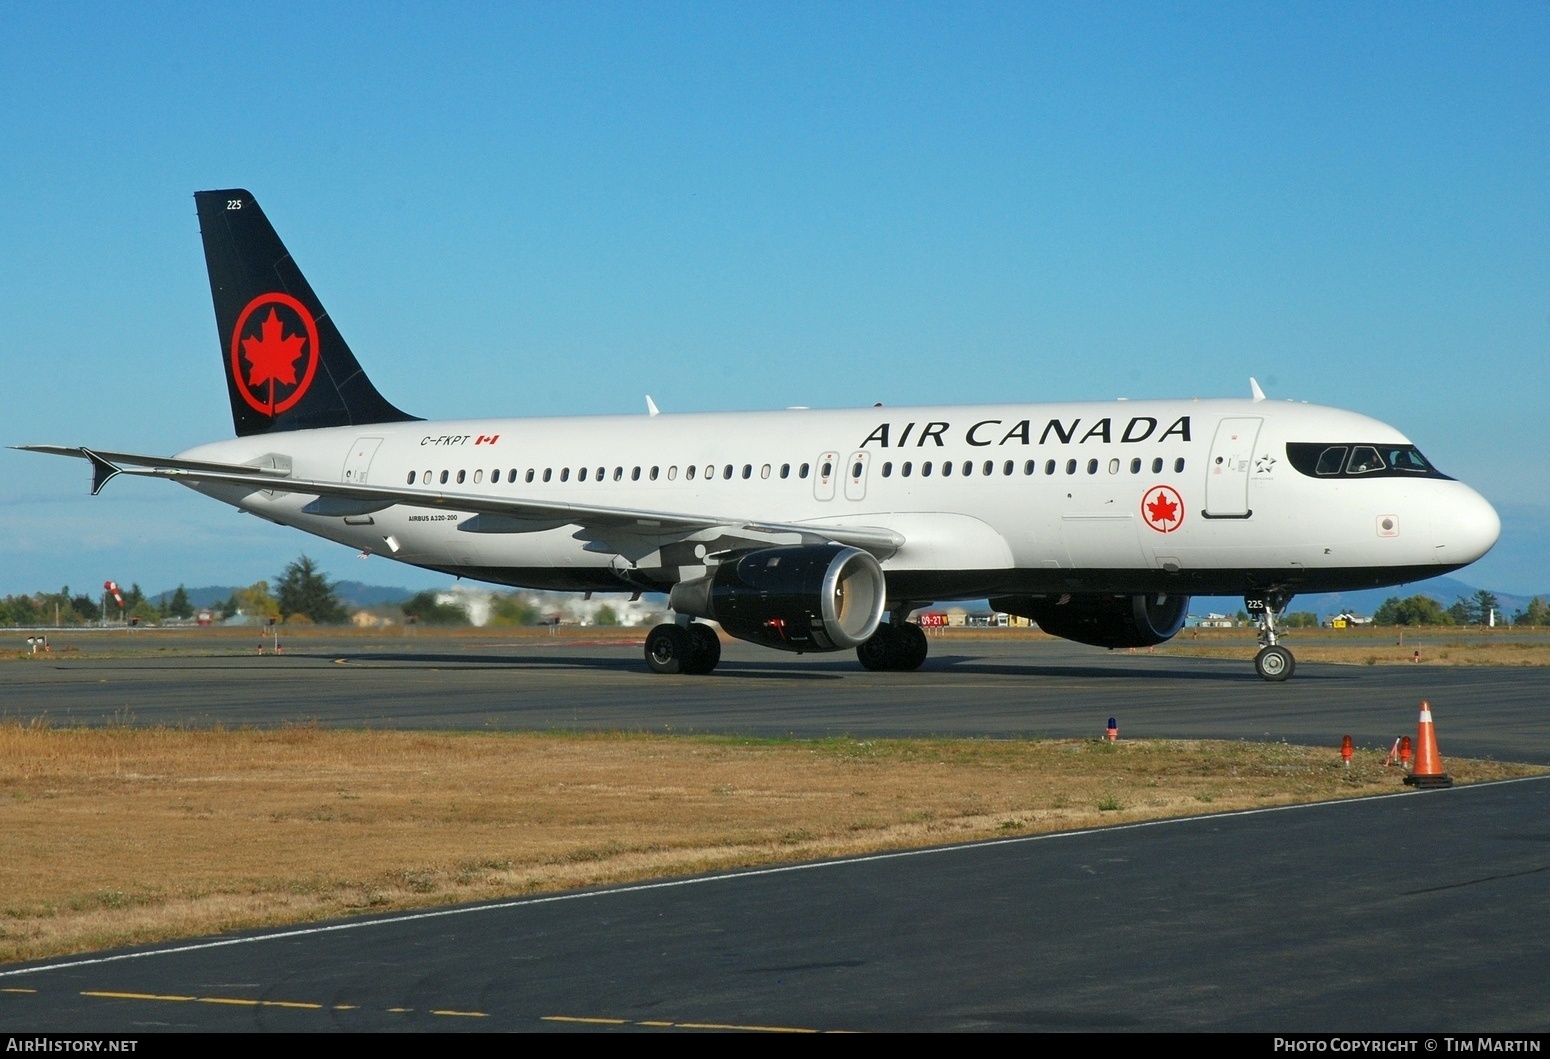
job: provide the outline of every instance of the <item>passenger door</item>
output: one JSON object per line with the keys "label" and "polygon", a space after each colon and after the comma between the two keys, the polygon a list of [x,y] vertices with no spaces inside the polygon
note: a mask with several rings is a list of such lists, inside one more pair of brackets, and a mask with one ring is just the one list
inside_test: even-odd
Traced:
{"label": "passenger door", "polygon": [[1248,501],[1248,486],[1255,444],[1262,422],[1261,418],[1226,418],[1219,423],[1210,452],[1203,518],[1248,519],[1252,514]]}

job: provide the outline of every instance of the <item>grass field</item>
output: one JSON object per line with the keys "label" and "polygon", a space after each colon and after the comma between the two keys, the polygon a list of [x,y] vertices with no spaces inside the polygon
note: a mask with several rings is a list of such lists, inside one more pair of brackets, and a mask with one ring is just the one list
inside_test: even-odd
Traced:
{"label": "grass field", "polygon": [[[1334,748],[1184,741],[1136,742],[937,740],[757,740],[624,734],[457,734],[287,728],[277,730],[73,729],[0,724],[0,959],[9,961],[226,930],[734,867],[1401,790],[1399,771],[1383,768],[1377,751],[1362,751],[1346,770]],[[1528,774],[1532,767],[1448,759],[1448,769],[1461,783]]]}

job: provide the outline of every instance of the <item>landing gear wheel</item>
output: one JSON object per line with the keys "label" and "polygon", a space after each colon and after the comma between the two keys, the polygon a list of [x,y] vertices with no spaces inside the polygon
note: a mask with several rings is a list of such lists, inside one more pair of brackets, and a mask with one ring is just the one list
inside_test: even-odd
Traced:
{"label": "landing gear wheel", "polygon": [[687,674],[704,675],[713,671],[720,661],[721,653],[721,643],[716,631],[704,623],[694,622],[688,626],[693,652],[687,661],[681,665],[680,671]]}
{"label": "landing gear wheel", "polygon": [[646,638],[644,654],[648,667],[654,672],[662,674],[676,674],[692,671],[686,668],[694,656],[694,640],[690,631],[673,624],[664,624],[654,627]]}
{"label": "landing gear wheel", "polygon": [[929,643],[920,625],[910,622],[901,622],[897,630],[900,648],[897,669],[903,671],[913,671],[919,669],[926,659],[929,651]]}
{"label": "landing gear wheel", "polygon": [[1277,682],[1284,681],[1292,676],[1295,668],[1295,659],[1288,649],[1278,646],[1270,646],[1262,649],[1255,658],[1255,670],[1261,678],[1267,681]]}
{"label": "landing gear wheel", "polygon": [[891,625],[885,623],[879,625],[876,631],[871,637],[856,648],[858,659],[864,668],[871,671],[885,671],[898,668],[897,663],[902,656],[902,643]]}

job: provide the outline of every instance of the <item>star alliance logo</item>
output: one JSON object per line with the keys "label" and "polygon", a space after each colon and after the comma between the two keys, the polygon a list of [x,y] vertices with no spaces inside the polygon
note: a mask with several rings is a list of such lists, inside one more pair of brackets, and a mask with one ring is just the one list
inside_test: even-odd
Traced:
{"label": "star alliance logo", "polygon": [[1277,461],[1275,458],[1268,453],[1257,458],[1255,464],[1255,474],[1270,474]]}

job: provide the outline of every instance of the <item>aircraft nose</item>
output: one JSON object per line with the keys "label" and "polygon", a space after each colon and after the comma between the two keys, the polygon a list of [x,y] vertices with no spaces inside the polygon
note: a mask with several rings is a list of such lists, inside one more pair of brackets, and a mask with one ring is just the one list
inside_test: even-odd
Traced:
{"label": "aircraft nose", "polygon": [[1461,566],[1475,561],[1484,556],[1498,540],[1501,529],[1500,518],[1493,506],[1479,494],[1460,483],[1454,483],[1456,488],[1433,520],[1437,562],[1452,566]]}

